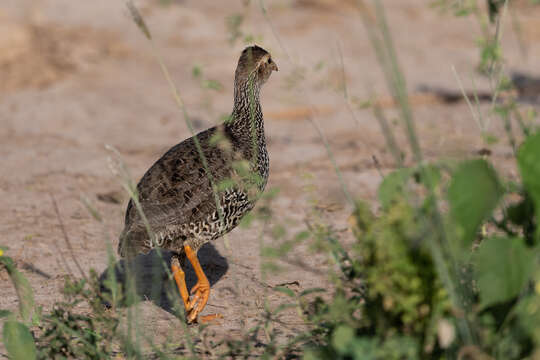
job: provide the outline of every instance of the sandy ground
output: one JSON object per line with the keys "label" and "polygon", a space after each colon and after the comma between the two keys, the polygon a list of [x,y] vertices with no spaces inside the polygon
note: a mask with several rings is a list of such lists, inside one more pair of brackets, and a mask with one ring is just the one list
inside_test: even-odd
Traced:
{"label": "sandy ground", "polygon": [[[116,148],[136,180],[168,148],[190,135],[147,42],[132,23],[122,1],[8,0],[0,5],[0,244],[9,247],[8,254],[14,258],[33,286],[37,303],[48,309],[59,299],[64,275],[77,270],[62,235],[50,196],[56,199],[62,219],[73,246],[73,251],[85,272],[92,268],[101,273],[107,266],[107,238],[116,246],[128,197],[108,166],[106,144]],[[303,229],[305,220],[312,218],[315,203],[322,217],[337,230],[346,244],[351,239],[346,220],[351,211],[319,135],[308,117],[311,108],[331,147],[352,196],[374,202],[380,175],[371,157],[376,156],[384,173],[392,171],[393,164],[372,111],[359,109],[353,104],[367,99],[371,91],[388,98],[383,76],[359,17],[349,1],[284,0],[266,1],[274,31],[262,15],[257,2],[225,1],[137,1],[151,29],[159,52],[163,57],[198,129],[210,127],[231,110],[233,77],[237,58],[244,45],[241,39],[232,44],[226,19],[241,13],[246,17],[240,31],[271,51],[280,69],[265,86],[262,96],[271,163],[269,189],[280,189],[278,196],[268,204],[274,216],[266,227],[260,222],[231,232],[226,241],[220,240],[200,251],[201,261],[213,284],[211,297],[205,313],[221,312],[225,318],[209,328],[215,338],[238,337],[262,316],[264,300],[276,305],[286,299],[270,288],[287,282],[292,290],[298,291],[327,283],[320,275],[296,266],[285,266],[281,273],[262,275],[260,248],[275,243],[271,228],[284,224],[290,234]],[[466,88],[472,89],[470,78],[479,57],[475,41],[480,30],[473,18],[455,18],[431,8],[423,0],[384,1],[409,90],[414,94],[422,84],[460,91],[450,67],[455,66]],[[420,141],[427,159],[468,157],[483,147],[479,129],[464,101],[450,105],[421,98],[413,102]],[[537,61],[540,51],[540,8],[519,7],[516,12],[527,53],[522,52],[509,20],[503,23],[503,40],[507,68],[538,75]],[[146,301],[141,304],[145,328],[158,336],[181,331],[176,319],[162,305]],[[494,164],[508,176],[516,175],[500,121],[494,118],[488,131],[501,136],[501,141],[491,147]],[[0,274],[0,309],[16,309],[17,297],[6,274]],[[323,271],[328,265],[326,257],[313,254],[301,245],[291,256]],[[280,330],[284,337],[296,332],[298,320],[293,313],[287,313]],[[87,198],[105,220],[100,224],[88,212],[80,198]],[[352,117],[343,95],[342,53],[347,88],[354,111]],[[392,121],[400,143],[406,144],[402,124]],[[489,82],[474,74],[477,88],[489,90]],[[217,90],[206,87],[204,80],[218,81],[222,86]],[[49,277],[24,269],[24,264],[31,264]],[[193,67],[202,68],[202,77],[193,77]],[[388,117],[395,119],[395,110],[388,106]]]}

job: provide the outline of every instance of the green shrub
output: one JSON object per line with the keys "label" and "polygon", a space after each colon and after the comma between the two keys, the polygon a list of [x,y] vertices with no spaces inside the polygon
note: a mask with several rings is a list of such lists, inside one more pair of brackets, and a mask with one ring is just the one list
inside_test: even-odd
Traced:
{"label": "green shrub", "polygon": [[[533,355],[539,346],[540,324],[540,267],[538,263],[538,232],[536,226],[540,204],[540,164],[537,160],[540,153],[540,133],[528,137],[520,149],[517,158],[524,185],[502,185],[495,171],[484,159],[469,160],[450,168],[442,176],[435,166],[399,170],[386,176],[379,188],[380,212],[375,216],[364,202],[358,202],[353,215],[353,231],[357,241],[351,250],[339,257],[343,273],[332,300],[328,303],[319,298],[305,307],[315,328],[306,358],[401,359],[435,359],[465,356],[476,358],[520,359]],[[451,210],[441,215],[425,183],[435,184],[437,193],[447,194],[445,202]],[[508,205],[503,200],[511,196],[522,199]],[[437,254],[445,255],[437,260]]]}

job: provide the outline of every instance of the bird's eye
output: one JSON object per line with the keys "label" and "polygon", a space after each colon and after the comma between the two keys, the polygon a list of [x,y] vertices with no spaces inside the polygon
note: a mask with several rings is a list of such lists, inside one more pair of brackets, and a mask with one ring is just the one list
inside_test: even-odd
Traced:
{"label": "bird's eye", "polygon": [[272,59],[270,58],[268,58],[268,62],[267,60],[268,64],[270,64],[272,63]]}

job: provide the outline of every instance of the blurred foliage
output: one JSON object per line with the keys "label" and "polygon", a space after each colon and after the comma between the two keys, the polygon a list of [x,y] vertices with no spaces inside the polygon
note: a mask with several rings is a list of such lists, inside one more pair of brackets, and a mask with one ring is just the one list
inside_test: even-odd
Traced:
{"label": "blurred foliage", "polygon": [[[111,300],[108,295],[106,299],[101,295],[99,281],[95,272],[91,272],[89,282],[84,280],[75,281],[66,277],[63,293],[65,300],[56,303],[50,313],[43,315],[40,327],[40,335],[36,340],[39,351],[39,358],[46,359],[66,358],[89,359],[106,359],[111,357],[113,341],[122,336],[117,330],[120,320],[117,314],[103,305]],[[81,304],[90,307],[90,312],[80,310]]]}
{"label": "blurred foliage", "polygon": [[6,310],[0,309],[0,318],[7,318],[3,326],[2,339],[10,358],[15,359],[29,360],[36,359],[36,347],[31,333],[27,325],[39,323],[39,315],[40,309],[35,308],[33,292],[26,277],[18,271],[12,258],[6,255],[7,247],[0,246],[0,271],[6,270],[11,280],[16,291],[19,302],[19,312],[18,316],[10,311]]}
{"label": "blurred foliage", "polygon": [[[5,269],[9,276],[16,291],[19,302],[19,315],[23,321],[28,324],[33,320],[35,320],[35,303],[32,289],[28,281],[21,272],[18,271],[12,258],[2,254],[0,257],[0,270]],[[0,251],[4,252],[8,249],[0,247]]]}
{"label": "blurred foliage", "polygon": [[203,75],[203,71],[201,66],[199,65],[195,65],[192,69],[192,76],[200,82],[201,87],[205,89],[209,89],[219,91],[223,90],[223,86],[219,81],[205,78]]}
{"label": "blurred foliage", "polygon": [[262,40],[262,36],[253,34],[245,29],[247,27],[245,23],[247,18],[248,18],[251,4],[251,1],[247,0],[248,1],[242,1],[242,8],[241,12],[234,13],[230,15],[225,18],[225,24],[226,30],[229,36],[229,41],[230,45],[235,45],[239,41],[247,45],[254,43],[260,43]]}
{"label": "blurred foliage", "polygon": [[[503,57],[499,39],[500,33],[500,21],[501,17],[505,12],[505,7],[513,6],[514,0],[464,0],[460,1],[450,0],[436,0],[431,3],[433,7],[441,9],[443,11],[450,11],[457,16],[474,16],[481,28],[481,34],[477,40],[478,47],[480,51],[480,59],[477,68],[482,74],[489,76],[496,72],[500,71],[501,62]],[[522,42],[519,24],[515,23],[517,20],[512,17],[514,31],[517,32],[518,41]],[[529,3],[535,5],[540,4],[539,0],[529,0]],[[521,42],[519,46],[524,46]]]}
{"label": "blurred foliage", "polygon": [[[467,161],[447,171],[449,176],[436,172],[441,192],[446,193],[450,211],[444,215],[443,230],[452,246],[452,257],[444,260],[457,265],[452,281],[457,287],[448,287],[441,277],[443,271],[431,252],[435,238],[430,235],[432,220],[436,213],[426,191],[426,180],[419,176],[421,169],[406,169],[398,170],[386,176],[379,188],[380,212],[376,216],[365,203],[359,201],[353,214],[352,228],[357,241],[349,251],[339,248],[344,255],[338,256],[343,273],[330,302],[321,297],[303,306],[314,326],[305,359],[433,359],[461,357],[519,359],[533,355],[539,347],[540,323],[540,289],[537,238],[531,227],[536,228],[536,207],[527,205],[540,182],[540,177],[531,176],[539,165],[533,161],[526,166],[528,157],[537,157],[540,135],[536,134],[525,140],[518,155],[524,186],[519,192],[521,201],[501,211],[499,198],[518,195],[500,184],[496,173],[489,163],[480,159]],[[490,221],[497,225],[511,223],[512,227],[501,226],[485,234],[486,221],[497,217],[501,219]],[[468,331],[459,324],[462,320],[466,320]],[[452,292],[456,292],[458,303],[452,300]]]}
{"label": "blurred foliage", "polygon": [[[486,158],[466,160],[458,164],[444,163],[425,164],[415,139],[414,126],[402,81],[387,81],[391,92],[402,109],[402,119],[410,132],[410,145],[420,165],[397,170],[385,176],[378,189],[380,208],[375,214],[363,201],[357,201],[351,222],[356,241],[350,249],[345,249],[331,234],[327,234],[328,249],[342,273],[334,282],[335,288],[330,299],[321,296],[302,306],[313,327],[304,346],[305,358],[312,359],[519,359],[538,356],[540,325],[538,321],[540,294],[538,253],[539,239],[537,228],[540,210],[540,166],[537,160],[540,153],[540,134],[524,122],[512,96],[494,107],[494,113],[502,120],[521,175],[521,181],[504,182]],[[496,83],[496,94],[512,87],[501,73],[502,62],[498,34],[498,15],[504,2],[490,2],[493,29],[476,1],[439,1],[436,5],[450,5],[458,16],[473,14],[483,23],[484,37],[481,43],[481,63],[479,67]],[[376,22],[364,16],[364,22],[387,78],[402,78],[381,3],[375,0]],[[511,131],[510,121],[517,121],[525,138],[521,147]],[[402,153],[397,144],[388,140],[393,137],[392,129],[382,127],[392,153]]]}
{"label": "blurred foliage", "polygon": [[9,355],[12,359],[29,360],[36,359],[36,349],[33,338],[28,328],[23,324],[19,322],[11,320],[9,320],[4,323],[3,332],[3,340]]}
{"label": "blurred foliage", "polygon": [[[113,341],[123,340],[123,344],[127,344],[121,333],[117,331],[120,316],[104,304],[115,304],[118,293],[118,284],[114,287],[115,291],[101,293],[99,280],[95,272],[91,272],[89,280],[74,280],[70,277],[66,277],[64,287],[62,291],[66,301],[56,302],[50,312],[44,313],[34,302],[33,292],[26,277],[17,270],[12,258],[5,254],[6,248],[2,248],[3,252],[0,256],[0,270],[5,269],[10,277],[16,290],[19,301],[19,316],[7,310],[0,310],[0,318],[7,317],[3,329],[3,341],[10,357],[14,359],[63,359],[67,358],[86,359],[111,359],[113,354],[112,349]],[[80,309],[89,306],[90,312]],[[27,325],[32,325],[32,333]]]}
{"label": "blurred foliage", "polygon": [[[450,10],[457,16],[464,16],[472,14],[479,10],[486,9],[488,18],[489,18],[490,22],[494,23],[505,5],[505,3],[512,4],[516,0],[458,0],[460,1],[452,0],[432,0],[432,6],[441,8],[446,11]],[[529,0],[529,4],[539,4],[540,1],[536,0]]]}
{"label": "blurred foliage", "polygon": [[460,231],[460,239],[463,241],[457,245],[462,249],[469,249],[476,236],[476,233],[480,225],[494,210],[501,196],[503,191],[496,174],[493,168],[485,160],[477,159],[463,162],[456,170],[448,189],[448,193],[450,209],[450,214],[457,227],[457,231]]}

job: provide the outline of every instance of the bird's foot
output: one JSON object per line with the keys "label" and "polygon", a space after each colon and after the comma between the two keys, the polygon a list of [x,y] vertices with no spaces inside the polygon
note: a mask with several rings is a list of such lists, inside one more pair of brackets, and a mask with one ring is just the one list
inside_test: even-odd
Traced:
{"label": "bird's foot", "polygon": [[187,317],[188,323],[196,322],[198,315],[205,307],[209,297],[210,291],[210,285],[207,279],[202,279],[204,280],[199,280],[196,284],[191,290],[192,299],[189,302],[188,306],[185,310],[188,312]]}
{"label": "bird's foot", "polygon": [[187,322],[192,323],[199,322],[204,323],[212,321],[223,317],[219,314],[215,314],[198,317],[199,313],[203,310],[208,300],[210,292],[210,284],[206,277],[200,268],[200,265],[195,267],[199,272],[197,275],[199,276],[199,280],[191,291],[192,298],[190,300],[185,281],[185,275],[180,265],[178,258],[174,257],[172,260],[171,267],[172,273],[177,284],[180,295],[183,301],[186,313]]}
{"label": "bird's foot", "polygon": [[199,317],[198,321],[201,323],[209,323],[215,321],[219,319],[223,319],[223,315],[218,313],[214,314],[212,314],[201,316]]}

